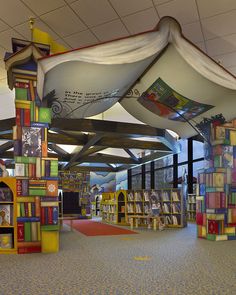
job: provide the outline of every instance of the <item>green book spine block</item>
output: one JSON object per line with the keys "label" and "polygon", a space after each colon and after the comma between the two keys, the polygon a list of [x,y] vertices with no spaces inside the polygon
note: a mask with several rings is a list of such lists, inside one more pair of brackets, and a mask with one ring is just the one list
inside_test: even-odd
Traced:
{"label": "green book spine block", "polygon": [[40,107],[39,110],[39,118],[38,122],[45,123],[51,123],[51,109],[49,108]]}
{"label": "green book spine block", "polygon": [[215,241],[216,239],[216,235],[212,234],[207,234],[206,236],[207,240]]}
{"label": "green book spine block", "polygon": [[25,222],[24,225],[24,238],[25,242],[30,242],[31,240],[31,223],[29,222]]}
{"label": "green book spine block", "polygon": [[46,196],[46,190],[40,189],[29,189],[29,195],[32,196]]}
{"label": "green book spine block", "polygon": [[58,231],[59,229],[59,225],[43,225],[42,227],[41,225],[41,230],[44,231]]}
{"label": "green book spine block", "polygon": [[15,88],[15,99],[18,100],[27,100],[27,89],[23,88]]}

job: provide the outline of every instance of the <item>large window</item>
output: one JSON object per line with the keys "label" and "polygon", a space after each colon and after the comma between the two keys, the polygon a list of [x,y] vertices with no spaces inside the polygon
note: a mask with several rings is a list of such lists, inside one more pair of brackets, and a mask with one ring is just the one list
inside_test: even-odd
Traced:
{"label": "large window", "polygon": [[180,141],[182,149],[178,156],[169,155],[167,156],[152,162],[145,165],[145,175],[143,172],[143,179],[142,176],[142,166],[135,167],[130,173],[131,177],[130,182],[132,185],[132,189],[139,189],[143,188],[150,189],[151,187],[151,181],[155,189],[157,189],[178,186],[181,184],[181,179],[184,171],[188,181],[188,188],[189,192],[193,192],[194,185],[196,182],[197,176],[201,168],[207,167],[207,163],[204,159],[204,144],[198,141],[190,139],[184,139]]}

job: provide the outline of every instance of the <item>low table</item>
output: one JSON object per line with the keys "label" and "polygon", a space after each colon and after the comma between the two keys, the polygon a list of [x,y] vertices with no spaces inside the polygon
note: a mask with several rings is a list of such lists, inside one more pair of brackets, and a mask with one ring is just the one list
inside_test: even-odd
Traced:
{"label": "low table", "polygon": [[157,222],[158,218],[162,218],[159,216],[155,216],[139,215],[129,215],[128,218],[130,218],[130,226],[132,230],[134,226],[134,221],[135,223],[135,227],[138,228],[138,223],[139,219],[151,219],[152,221],[154,231],[158,230],[157,229]]}

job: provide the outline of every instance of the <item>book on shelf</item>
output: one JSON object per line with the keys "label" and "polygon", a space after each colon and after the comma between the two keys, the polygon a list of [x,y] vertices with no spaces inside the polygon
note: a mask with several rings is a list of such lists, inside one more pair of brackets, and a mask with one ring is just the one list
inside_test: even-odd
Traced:
{"label": "book on shelf", "polygon": [[10,233],[2,233],[4,234],[0,234],[0,249],[12,249],[13,247],[13,241],[12,234]]}
{"label": "book on shelf", "polygon": [[9,226],[13,224],[13,206],[9,204],[0,204],[0,226]]}
{"label": "book on shelf", "polygon": [[13,195],[11,189],[7,187],[0,187],[0,202],[13,202]]}
{"label": "book on shelf", "polygon": [[142,196],[141,192],[137,191],[135,191],[134,196],[134,200],[137,201],[142,201]]}
{"label": "book on shelf", "polygon": [[22,156],[36,157],[40,157],[41,155],[41,130],[40,128],[30,127],[22,127]]}

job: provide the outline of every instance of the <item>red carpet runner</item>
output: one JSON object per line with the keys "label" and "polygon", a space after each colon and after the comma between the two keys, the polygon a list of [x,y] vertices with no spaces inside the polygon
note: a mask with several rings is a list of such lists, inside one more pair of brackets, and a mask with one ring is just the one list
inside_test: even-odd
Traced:
{"label": "red carpet runner", "polygon": [[[87,236],[99,236],[116,235],[133,234],[137,234],[136,232],[129,230],[110,225],[101,223],[99,222],[84,220],[74,220],[73,223],[73,229],[74,229]],[[64,223],[69,224],[68,220]]]}

